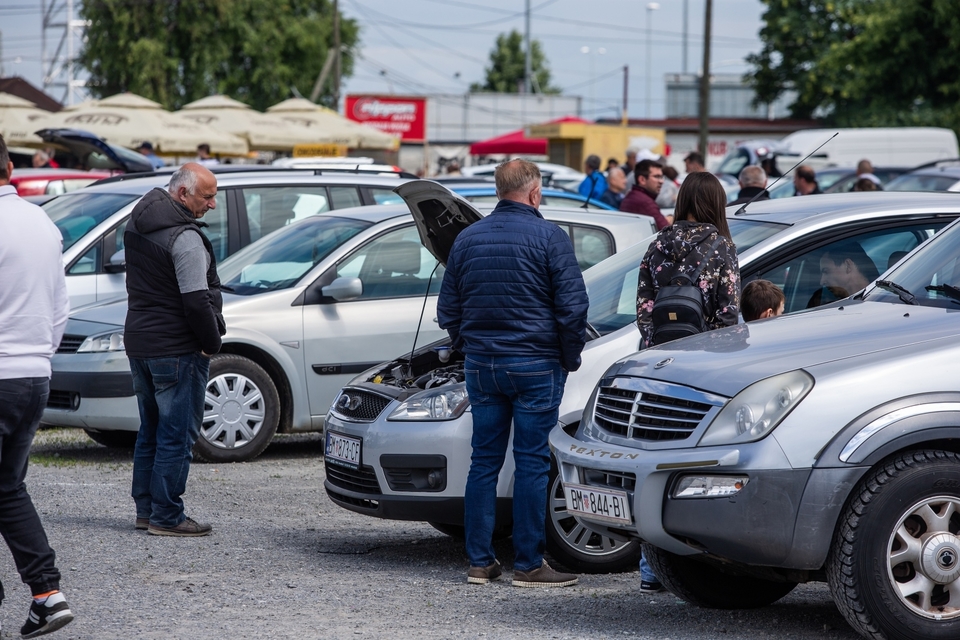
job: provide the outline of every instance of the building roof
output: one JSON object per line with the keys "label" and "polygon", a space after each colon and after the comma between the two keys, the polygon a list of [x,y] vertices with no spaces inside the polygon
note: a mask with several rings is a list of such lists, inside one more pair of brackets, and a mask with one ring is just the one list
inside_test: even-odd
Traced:
{"label": "building roof", "polygon": [[0,78],[0,92],[6,93],[22,98],[31,102],[41,109],[52,112],[60,111],[63,107],[62,104],[41,90],[35,87],[26,80],[18,76]]}

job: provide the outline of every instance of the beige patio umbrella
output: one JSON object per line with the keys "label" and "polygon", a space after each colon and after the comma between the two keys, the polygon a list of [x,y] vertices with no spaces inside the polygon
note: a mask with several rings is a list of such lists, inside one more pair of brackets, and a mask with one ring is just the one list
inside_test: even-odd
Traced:
{"label": "beige patio umbrella", "polygon": [[165,110],[157,103],[132,93],[125,93],[98,100],[90,100],[50,116],[43,121],[43,126],[49,128],[74,128],[91,132],[112,144],[133,149],[138,148],[143,141],[150,141],[158,153],[169,155],[193,155],[198,144],[209,144],[213,154],[244,155],[248,152],[248,145],[244,139],[216,128],[202,125]]}
{"label": "beige patio umbrella", "polygon": [[308,144],[326,144],[335,143],[332,138],[319,129],[310,129],[294,125],[275,114],[263,114],[243,103],[223,95],[213,95],[188,104],[175,114],[204,126],[216,128],[246,139],[251,150],[278,151],[291,151],[295,145]]}
{"label": "beige patio umbrella", "polygon": [[45,127],[44,121],[53,113],[38,108],[32,102],[10,94],[0,92],[0,131],[8,147],[29,146],[37,147],[43,144],[42,139],[35,135],[34,132]]}
{"label": "beige patio umbrella", "polygon": [[352,149],[380,149],[395,150],[399,145],[399,138],[383,132],[373,127],[353,122],[328,109],[301,98],[291,98],[267,109],[267,114],[276,114],[292,124],[312,130],[318,130],[331,137],[335,143],[344,145]]}

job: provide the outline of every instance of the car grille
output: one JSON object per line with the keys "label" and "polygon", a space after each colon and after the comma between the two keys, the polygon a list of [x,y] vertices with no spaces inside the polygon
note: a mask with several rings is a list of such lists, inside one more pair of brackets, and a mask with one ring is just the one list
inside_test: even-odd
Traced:
{"label": "car grille", "polygon": [[[65,410],[74,410],[78,407],[74,407],[74,393],[68,391],[52,390],[51,388],[46,405],[47,408]],[[79,399],[77,399],[77,406],[79,403]]]}
{"label": "car grille", "polygon": [[685,439],[690,436],[714,405],[686,399],[614,386],[602,386],[597,398],[594,417],[597,424],[604,430],[617,435],[639,440],[657,441]]}
{"label": "car grille", "polygon": [[[368,391],[355,388],[347,388],[342,390],[335,400],[331,408],[332,413],[345,419],[357,422],[373,422],[383,411],[393,399]],[[346,403],[341,401],[344,396],[349,397],[354,403]]]}
{"label": "car grille", "polygon": [[59,354],[71,354],[76,353],[80,346],[86,338],[86,336],[65,334],[62,339],[60,344],[56,351]]}
{"label": "car grille", "polygon": [[635,490],[636,486],[636,475],[632,473],[620,473],[593,469],[581,468],[581,475],[583,484],[600,488],[604,488],[631,492]]}
{"label": "car grille", "polygon": [[371,466],[362,466],[359,470],[327,462],[325,466],[328,481],[335,486],[360,493],[380,495],[382,493],[375,473]]}

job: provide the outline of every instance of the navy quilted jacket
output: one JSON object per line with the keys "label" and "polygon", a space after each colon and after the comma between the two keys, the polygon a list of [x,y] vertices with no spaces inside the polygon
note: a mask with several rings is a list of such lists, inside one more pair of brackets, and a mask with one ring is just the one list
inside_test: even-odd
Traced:
{"label": "navy quilted jacket", "polygon": [[502,199],[490,215],[471,225],[459,234],[448,259],[438,302],[439,327],[447,330],[456,349],[466,354],[513,356],[540,356],[558,358],[564,370],[575,371],[580,367],[580,354],[584,345],[588,302],[585,286],[570,239],[557,225],[544,220],[534,207]]}

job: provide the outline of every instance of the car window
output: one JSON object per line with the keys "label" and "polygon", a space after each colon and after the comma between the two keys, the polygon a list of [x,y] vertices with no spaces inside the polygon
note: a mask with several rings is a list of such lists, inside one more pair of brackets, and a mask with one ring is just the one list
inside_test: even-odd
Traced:
{"label": "car window", "polygon": [[214,254],[218,262],[224,259],[229,255],[228,236],[228,220],[226,198],[226,191],[218,191],[215,200],[215,208],[206,212],[201,220],[208,225],[201,229],[211,242]]}
{"label": "car window", "polygon": [[98,241],[89,249],[77,259],[67,272],[67,275],[77,275],[94,274],[98,272],[101,261],[101,248],[102,242]]}
{"label": "car window", "polygon": [[597,264],[610,256],[614,253],[613,241],[609,233],[601,229],[576,225],[572,225],[572,239],[576,256],[581,270],[585,270]]}
{"label": "car window", "polygon": [[329,187],[331,203],[331,208],[338,209],[362,206],[362,203],[357,188],[353,187]]}
{"label": "car window", "polygon": [[[933,220],[912,225],[866,232],[844,238],[805,252],[783,263],[764,270],[757,277],[770,280],[785,292],[785,313],[811,308],[849,296],[860,290],[866,284],[846,285],[846,282],[856,283],[860,279],[849,276],[849,270],[854,268],[861,273],[867,282],[871,282],[918,245],[932,236],[948,222],[944,220]],[[842,255],[849,255],[852,266],[847,266],[838,274],[833,273],[834,264],[846,262]],[[829,260],[825,263],[821,260],[825,255]]]}
{"label": "car window", "polygon": [[750,153],[745,149],[741,148],[737,148],[723,159],[717,173],[723,173],[738,176],[740,172],[750,161]]}
{"label": "car window", "polygon": [[[955,224],[933,239],[916,254],[886,275],[887,279],[899,285],[914,295],[919,305],[956,309],[960,308],[960,246],[960,226]],[[897,293],[875,287],[868,290],[864,299],[897,303],[901,302]]]}
{"label": "car window", "polygon": [[330,209],[329,200],[326,187],[320,186],[296,186],[286,187],[271,186],[269,187],[243,188],[243,196],[246,209],[251,243],[266,235],[291,223],[300,220],[316,213],[324,212]]}
{"label": "car window", "polygon": [[403,199],[396,193],[389,189],[372,187],[369,191],[373,198],[376,204],[390,205],[395,204],[403,204]]}
{"label": "car window", "polygon": [[475,203],[490,203],[495,204],[499,202],[499,198],[495,195],[484,195],[466,196],[465,198],[469,201]]}
{"label": "car window", "polygon": [[884,189],[888,191],[945,191],[949,190],[960,181],[956,177],[933,175],[909,174],[900,176],[889,183]]}
{"label": "car window", "polygon": [[361,300],[418,296],[425,295],[429,281],[431,294],[437,294],[443,277],[443,268],[421,243],[416,227],[412,225],[381,235],[357,250],[336,265],[336,277],[359,277],[363,284]]}
{"label": "car window", "polygon": [[116,212],[138,199],[139,195],[96,193],[79,193],[61,196],[44,203],[43,208],[62,234],[64,251],[70,248],[91,230]]}
{"label": "car window", "polygon": [[741,217],[728,216],[727,220],[733,242],[739,254],[770,237],[790,227],[783,224],[759,221]]}
{"label": "car window", "polygon": [[[572,198],[566,198],[554,195],[542,197],[541,205],[555,208],[574,209],[578,209],[583,207],[585,201]],[[601,206],[599,202],[596,199],[592,199],[590,205],[597,207]]]}
{"label": "car window", "polygon": [[220,264],[218,270],[222,282],[228,291],[242,295],[249,295],[292,287],[298,282],[300,278],[338,247],[364,229],[370,226],[369,222],[347,218],[319,216],[279,230],[273,236],[248,246]]}

